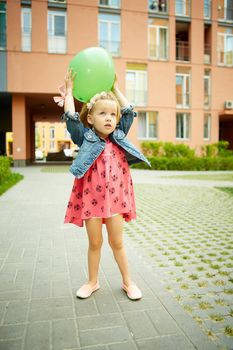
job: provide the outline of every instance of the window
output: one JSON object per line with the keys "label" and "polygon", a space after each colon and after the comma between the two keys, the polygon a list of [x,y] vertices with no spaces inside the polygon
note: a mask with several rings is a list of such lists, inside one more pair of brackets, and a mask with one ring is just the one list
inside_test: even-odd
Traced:
{"label": "window", "polygon": [[45,127],[43,125],[42,130],[42,137],[45,138]]}
{"label": "window", "polygon": [[31,8],[22,8],[21,11],[21,24],[22,42],[22,51],[31,51]]}
{"label": "window", "polygon": [[232,34],[224,33],[218,33],[218,64],[220,65],[229,66],[233,66],[233,36]]}
{"label": "window", "polygon": [[206,108],[210,108],[211,89],[210,80],[210,71],[206,70],[205,69],[204,80],[204,107]]}
{"label": "window", "polygon": [[157,125],[158,113],[156,112],[139,112],[138,115],[138,138],[141,139],[146,139],[157,138]]}
{"label": "window", "polygon": [[176,0],[175,3],[175,7],[176,15],[179,16],[190,16],[190,1],[188,0]]}
{"label": "window", "polygon": [[176,74],[176,106],[179,108],[189,108],[190,104],[190,74],[180,73],[178,74]]}
{"label": "window", "polygon": [[48,52],[51,53],[66,53],[66,12],[64,11],[48,11]]}
{"label": "window", "polygon": [[106,6],[110,7],[119,8],[120,6],[120,0],[99,0],[99,5],[102,6]]}
{"label": "window", "polygon": [[204,116],[204,140],[210,140],[210,136],[211,120],[211,115],[207,113],[205,113]]}
{"label": "window", "polygon": [[52,140],[50,140],[50,150],[53,151],[55,150],[55,142]]}
{"label": "window", "polygon": [[119,55],[120,53],[120,16],[118,15],[103,14],[99,14],[99,46],[100,46],[106,49],[106,50],[114,55]]}
{"label": "window", "polygon": [[126,95],[128,99],[133,105],[138,106],[145,106],[147,103],[147,72],[143,70],[138,70],[132,71],[134,70],[128,70],[126,74]]}
{"label": "window", "polygon": [[149,25],[149,57],[152,58],[159,60],[167,60],[168,58],[168,28],[154,25]]}
{"label": "window", "polygon": [[190,125],[189,127],[190,121],[190,114],[188,113],[177,113],[176,116],[176,138],[179,139],[189,139],[189,133]]}
{"label": "window", "polygon": [[152,11],[158,13],[166,13],[167,11],[167,0],[150,0],[148,1],[149,11]]}
{"label": "window", "polygon": [[50,127],[50,139],[54,139],[55,137],[55,127]]}
{"label": "window", "polygon": [[220,2],[222,3],[218,5],[218,19],[223,21],[232,22],[233,20],[233,0],[223,0]]}
{"label": "window", "polygon": [[0,50],[5,50],[6,46],[6,4],[4,3],[0,3]]}
{"label": "window", "polygon": [[204,0],[204,18],[209,19],[211,18],[211,0]]}

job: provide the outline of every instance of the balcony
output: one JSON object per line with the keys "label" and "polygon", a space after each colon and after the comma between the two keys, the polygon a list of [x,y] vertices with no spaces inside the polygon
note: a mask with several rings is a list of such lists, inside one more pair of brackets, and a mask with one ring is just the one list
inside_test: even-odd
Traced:
{"label": "balcony", "polygon": [[176,107],[178,108],[182,108],[186,109],[190,107],[190,93],[176,93]]}
{"label": "balcony", "polygon": [[147,104],[147,91],[145,90],[130,89],[126,89],[126,94],[127,98],[131,104],[132,103],[135,106],[146,106]]}
{"label": "balcony", "polygon": [[168,47],[164,45],[151,45],[150,43],[149,48],[149,58],[157,60],[167,60],[168,58]]}
{"label": "balcony", "polygon": [[176,0],[175,3],[175,12],[176,16],[185,17],[190,17],[191,13],[190,6],[190,0]]}
{"label": "balcony", "polygon": [[218,19],[219,21],[230,22],[232,23],[233,21],[233,8],[227,7],[222,7],[221,5],[219,6],[218,7]]}
{"label": "balcony", "polygon": [[167,14],[168,12],[167,0],[149,0],[149,11],[153,13],[160,14]]}
{"label": "balcony", "polygon": [[119,56],[120,54],[120,41],[108,41],[100,40],[99,42],[99,46],[105,49],[110,53],[115,56]]}
{"label": "balcony", "polygon": [[190,47],[188,42],[182,41],[177,41],[176,44],[176,61],[189,62],[190,60]]}
{"label": "balcony", "polygon": [[204,44],[204,64],[210,64],[211,62],[211,45],[209,44]]}

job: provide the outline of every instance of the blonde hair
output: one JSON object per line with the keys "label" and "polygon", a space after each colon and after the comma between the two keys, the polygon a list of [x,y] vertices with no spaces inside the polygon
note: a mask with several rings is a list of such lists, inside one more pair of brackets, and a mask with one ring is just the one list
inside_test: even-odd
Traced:
{"label": "blonde hair", "polygon": [[101,92],[100,94],[96,94],[96,95],[92,97],[88,103],[83,104],[80,114],[80,118],[85,127],[91,128],[93,126],[88,123],[87,118],[88,114],[92,114],[91,113],[96,102],[100,100],[111,100],[116,102],[117,106],[117,123],[119,122],[120,118],[120,106],[119,102],[116,97],[112,91],[107,91],[109,92]]}

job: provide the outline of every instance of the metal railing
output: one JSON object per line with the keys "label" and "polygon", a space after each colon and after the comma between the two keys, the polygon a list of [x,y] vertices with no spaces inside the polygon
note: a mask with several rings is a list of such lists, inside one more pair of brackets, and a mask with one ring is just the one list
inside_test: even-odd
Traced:
{"label": "metal railing", "polygon": [[126,95],[129,102],[136,106],[146,106],[147,102],[147,91],[145,90],[130,89],[126,89]]}
{"label": "metal railing", "polygon": [[218,64],[228,66],[233,66],[233,51],[218,51]]}
{"label": "metal railing", "polygon": [[176,44],[176,60],[179,61],[190,61],[190,47],[188,42],[182,41],[177,41]]}
{"label": "metal railing", "polygon": [[204,63],[206,64],[210,64],[211,62],[211,45],[209,44],[204,44]]}
{"label": "metal railing", "polygon": [[149,48],[149,57],[154,59],[161,60],[167,60],[168,58],[168,46],[164,45],[151,45],[150,43]]}
{"label": "metal railing", "polygon": [[189,108],[190,106],[190,93],[176,93],[176,106],[180,108]]}
{"label": "metal railing", "polygon": [[66,36],[60,36],[62,37],[50,35],[48,37],[48,52],[51,53],[66,53],[67,49],[67,45]]}

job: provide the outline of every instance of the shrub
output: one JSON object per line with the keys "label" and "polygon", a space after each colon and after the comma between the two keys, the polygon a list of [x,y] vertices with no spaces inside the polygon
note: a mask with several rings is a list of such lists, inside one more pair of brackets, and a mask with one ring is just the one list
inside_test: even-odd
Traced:
{"label": "shrub", "polygon": [[10,175],[11,174],[10,165],[11,162],[9,158],[4,156],[0,156],[0,184],[2,184]]}

